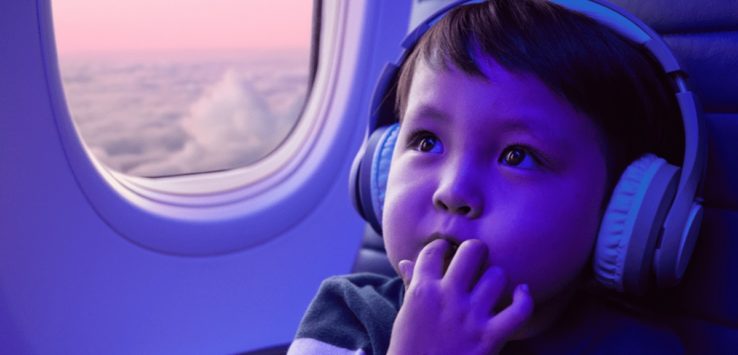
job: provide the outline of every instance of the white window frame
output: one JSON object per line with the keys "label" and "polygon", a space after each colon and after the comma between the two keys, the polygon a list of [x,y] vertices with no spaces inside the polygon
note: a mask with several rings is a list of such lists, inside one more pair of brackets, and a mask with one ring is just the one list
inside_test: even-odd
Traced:
{"label": "white window frame", "polygon": [[[364,124],[364,119],[346,120],[344,116],[354,91],[353,80],[362,80],[353,69],[360,56],[361,44],[346,38],[360,38],[364,21],[362,14],[366,3],[362,1],[323,0],[321,5],[320,44],[315,78],[301,116],[287,139],[270,155],[252,165],[227,171],[163,178],[134,177],[111,170],[98,161],[85,146],[71,118],[64,95],[54,41],[50,1],[40,2],[39,12],[47,82],[55,120],[69,165],[82,191],[99,216],[116,232],[133,243],[162,253],[182,255],[210,255],[228,253],[264,243],[299,222],[319,204],[347,161],[351,159],[349,148],[358,124]],[[276,219],[280,223],[269,223]]]}

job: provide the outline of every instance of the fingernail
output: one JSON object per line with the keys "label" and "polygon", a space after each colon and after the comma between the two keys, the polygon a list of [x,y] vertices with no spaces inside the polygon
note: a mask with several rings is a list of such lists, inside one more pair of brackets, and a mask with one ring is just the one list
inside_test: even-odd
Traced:
{"label": "fingernail", "polygon": [[398,263],[398,268],[400,269],[401,277],[404,278],[402,279],[407,278],[408,272],[409,260],[402,260]]}
{"label": "fingernail", "polygon": [[529,288],[527,284],[522,284],[518,286],[520,290],[521,291],[525,293],[529,294]]}

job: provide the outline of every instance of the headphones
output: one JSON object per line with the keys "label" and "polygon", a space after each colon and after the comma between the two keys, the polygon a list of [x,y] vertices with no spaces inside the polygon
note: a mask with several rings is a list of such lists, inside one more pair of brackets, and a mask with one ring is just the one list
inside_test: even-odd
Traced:
{"label": "headphones", "polygon": [[[669,287],[677,284],[683,276],[695,245],[703,215],[702,200],[696,197],[705,166],[706,148],[703,125],[693,96],[686,86],[686,74],[662,39],[640,20],[614,5],[598,0],[549,0],[567,9],[586,15],[643,47],[659,64],[673,81],[684,127],[685,141],[684,157],[681,169],[652,154],[646,154],[627,167],[615,187],[601,222],[594,252],[593,265],[595,277],[600,283],[610,289],[633,294],[644,294],[649,286],[653,274],[658,287]],[[351,170],[349,185],[354,207],[378,234],[382,234],[382,214],[388,175],[392,156],[399,129],[392,101],[385,98],[393,97],[399,70],[423,34],[449,11],[457,6],[483,2],[466,0],[455,2],[444,7],[412,30],[402,43],[403,50],[397,62],[386,64],[373,95],[369,125],[369,136],[355,158]]]}

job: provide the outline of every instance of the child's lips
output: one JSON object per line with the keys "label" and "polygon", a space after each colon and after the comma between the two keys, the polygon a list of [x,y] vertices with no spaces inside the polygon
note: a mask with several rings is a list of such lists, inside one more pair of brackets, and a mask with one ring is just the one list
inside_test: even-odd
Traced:
{"label": "child's lips", "polygon": [[449,246],[444,256],[443,265],[443,271],[444,275],[448,268],[460,245],[457,238],[451,235],[437,232],[431,234],[426,243],[426,245],[433,241],[437,239],[445,240],[449,245]]}
{"label": "child's lips", "polygon": [[[441,239],[446,241],[449,245],[443,259],[443,272],[444,276],[450,266],[451,262],[454,258],[459,249],[461,244],[465,239],[460,239],[455,237],[451,235],[446,234],[434,233],[430,239],[432,241],[437,239]],[[490,263],[488,259],[485,259],[479,269],[479,274],[474,277],[478,280],[484,272],[490,267]],[[470,239],[475,239],[473,238],[467,238]]]}
{"label": "child's lips", "polygon": [[446,253],[444,259],[443,271],[445,275],[445,273],[450,265],[451,261],[455,255],[459,247],[459,243],[447,239],[447,241],[450,245],[449,248]]}

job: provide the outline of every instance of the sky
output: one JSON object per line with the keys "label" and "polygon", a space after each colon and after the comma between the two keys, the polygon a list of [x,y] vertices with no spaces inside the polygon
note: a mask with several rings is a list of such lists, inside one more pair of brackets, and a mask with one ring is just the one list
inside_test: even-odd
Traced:
{"label": "sky", "polygon": [[309,46],[311,24],[312,0],[282,0],[278,2],[256,0],[52,0],[57,45],[60,55],[93,52],[108,52],[228,49],[246,49],[305,48]]}
{"label": "sky", "polygon": [[87,146],[104,164],[118,171],[139,176],[164,176],[225,169],[248,165],[264,157],[284,139],[298,118],[307,91],[312,15],[312,0],[284,0],[279,2],[252,0],[52,0],[55,32],[60,65],[68,106]]}

